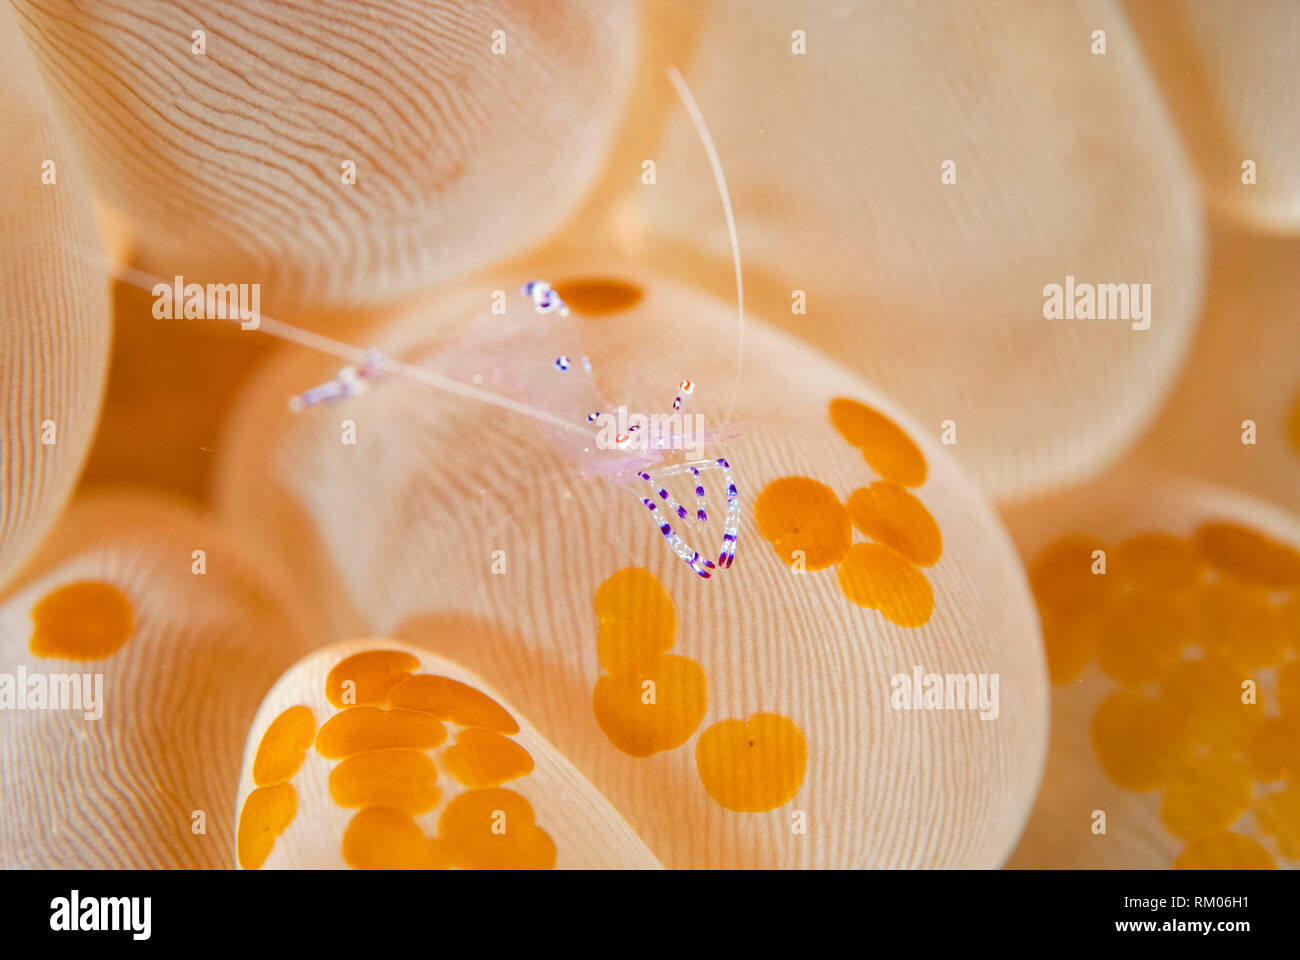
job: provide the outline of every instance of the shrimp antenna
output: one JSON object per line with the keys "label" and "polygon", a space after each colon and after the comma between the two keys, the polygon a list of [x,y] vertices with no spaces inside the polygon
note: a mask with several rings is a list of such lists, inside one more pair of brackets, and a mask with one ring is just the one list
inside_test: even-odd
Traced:
{"label": "shrimp antenna", "polygon": [[[264,315],[259,316],[258,331],[273,337],[331,355],[354,364],[370,363],[379,370],[396,373],[454,394],[490,404],[584,436],[590,435],[588,431],[568,421],[529,404],[443,376],[431,370],[367,350]],[[120,281],[150,293],[158,283],[168,287],[168,282],[137,268],[109,263],[110,272]],[[231,317],[234,322],[240,322],[239,317]]]}
{"label": "shrimp antenna", "polygon": [[[379,371],[395,373],[453,394],[482,402],[523,415],[566,431],[588,436],[588,431],[571,422],[532,405],[443,376],[433,371],[266,316],[261,314],[257,329],[264,334]],[[737,401],[743,369],[744,345],[744,329],[743,282],[737,230],[725,177],[710,133],[694,98],[678,70],[670,65],[666,72],[693,123],[708,158],[721,199],[728,227],[737,287],[738,337],[736,383],[729,406],[723,419],[723,426],[729,421]],[[151,293],[157,285],[167,285],[167,281],[134,267],[108,262],[109,272],[121,281]]]}
{"label": "shrimp antenna", "polygon": [[680,73],[674,66],[668,66],[665,72],[675,89],[695,128],[709,161],[720,196],[728,227],[736,281],[738,320],[736,378],[731,400],[723,419],[723,427],[729,422],[738,398],[743,369],[745,324],[743,280],[737,230],[728,189],[720,161],[710,133],[698,105]]}

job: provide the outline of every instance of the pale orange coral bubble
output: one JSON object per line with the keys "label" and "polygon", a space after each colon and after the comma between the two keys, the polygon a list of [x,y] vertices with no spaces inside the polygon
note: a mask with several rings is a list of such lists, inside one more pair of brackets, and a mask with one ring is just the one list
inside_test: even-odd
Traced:
{"label": "pale orange coral bubble", "polygon": [[[1300,621],[1287,625],[1282,614],[1300,587],[1284,581],[1300,553],[1300,517],[1236,491],[1130,467],[1116,469],[1095,484],[1011,506],[1003,514],[1027,564],[1037,566],[1045,555],[1071,563],[1090,600],[1087,607],[1063,607],[1048,580],[1036,579],[1043,616],[1059,626],[1047,632],[1047,641],[1073,644],[1054,658],[1071,666],[1052,675],[1052,740],[1043,784],[1028,826],[1010,864],[1019,867],[1148,868],[1288,865],[1290,852],[1273,834],[1300,830],[1289,806],[1272,799],[1300,758],[1283,701],[1300,651]],[[1248,558],[1223,543],[1258,543]],[[1055,549],[1061,540],[1100,552]]]}
{"label": "pale orange coral bubble", "polygon": [[[617,124],[636,60],[639,19],[633,5],[557,2],[543,9],[518,0],[410,5],[389,0],[295,2],[272,8],[251,0],[206,9],[200,23],[180,2],[155,2],[146,16],[128,2],[104,2],[90,8],[22,1],[21,28],[106,199],[135,224],[142,265],[169,278],[175,272],[199,282],[262,282],[276,305],[299,307],[382,302],[542,241],[579,200],[596,174]],[[203,52],[195,52],[194,30],[203,30]]]}
{"label": "pale orange coral bubble", "polygon": [[[240,865],[246,868],[518,868],[657,868],[658,862],[625,821],[582,774],[515,707],[473,673],[422,648],[393,640],[373,638],[339,643],[315,651],[292,666],[270,690],[248,732],[239,790],[240,830],[251,837]],[[328,678],[340,663],[396,654],[409,663],[413,680],[441,678],[474,691],[478,698],[519,719],[512,733],[503,734],[475,725],[480,715],[446,721],[452,737],[415,746],[404,737],[404,724],[370,725],[370,736],[360,750],[341,760],[327,731],[358,713],[373,719],[374,707],[337,705],[327,696]],[[254,761],[276,718],[293,707],[312,711],[323,732],[288,785],[294,789],[298,803],[291,817],[267,821],[253,776]]]}
{"label": "pale orange coral bubble", "polygon": [[0,57],[5,65],[0,80],[0,128],[4,128],[5,148],[0,164],[0,222],[5,223],[5,254],[0,271],[0,478],[0,587],[13,576],[50,527],[71,494],[92,439],[105,380],[111,335],[107,285],[99,265],[100,241],[85,176],[59,126],[32,57],[22,41],[11,7],[0,8]]}
{"label": "pale orange coral bubble", "polygon": [[[87,709],[0,710],[0,858],[7,866],[124,868],[229,867],[233,860],[233,809],[243,740],[262,696],[284,668],[322,638],[320,627],[297,607],[292,589],[247,545],[237,545],[211,521],[176,500],[149,492],[114,491],[81,495],[68,510],[23,575],[0,600],[0,663],[7,674],[20,669],[28,676],[89,675],[99,717]],[[127,631],[115,648],[86,650],[79,637],[113,594],[112,612],[125,603],[130,613]],[[310,735],[299,722],[286,741],[259,760],[259,778],[269,785],[287,780]],[[98,584],[101,597],[82,591],[82,608],[44,608],[39,626],[32,617],[44,598],[71,584]]]}
{"label": "pale orange coral bubble", "polygon": [[1155,74],[1201,178],[1204,191],[1216,207],[1255,227],[1295,233],[1300,229],[1300,175],[1294,159],[1300,151],[1300,126],[1296,122],[1296,90],[1300,85],[1300,8],[1288,0],[1257,0],[1244,8],[1209,0],[1126,0],[1124,7],[1141,40],[1143,52]]}
{"label": "pale orange coral bubble", "polygon": [[[576,358],[588,356],[605,398],[645,412],[667,411],[683,375],[697,383],[687,408],[716,428],[736,389],[736,439],[704,453],[729,457],[743,505],[736,565],[703,582],[672,553],[633,491],[582,480],[556,450],[547,429],[524,417],[394,377],[348,405],[289,414],[283,397],[330,369],[316,358],[285,354],[263,372],[232,419],[222,451],[218,498],[232,527],[259,536],[285,555],[320,557],[334,568],[323,580],[303,576],[324,609],[357,612],[367,630],[420,641],[490,681],[600,790],[664,863],[676,866],[996,866],[1011,847],[1035,785],[1045,736],[1046,675],[1024,575],[989,505],[933,440],[882,393],[751,316],[747,330],[744,376],[736,383],[734,307],[619,261],[574,259],[500,270],[362,335],[397,358],[427,364],[491,303],[492,289],[515,291],[530,278],[602,277],[640,287],[641,298],[619,310],[573,315],[573,367],[567,375],[551,369],[551,357],[513,357],[507,344],[458,373],[493,380],[502,362],[523,382],[582,375]],[[753,506],[764,490],[784,478],[806,475],[827,489],[826,509],[882,478],[832,424],[831,400],[848,397],[887,416],[921,453],[927,468],[923,484],[912,489],[942,533],[942,558],[923,570],[897,555],[932,596],[932,608],[907,608],[907,627],[846,597],[834,565],[794,564],[765,540]],[[737,812],[715,802],[702,782],[694,744],[713,723],[768,713],[785,716],[807,742],[806,769],[792,797],[764,812]],[[921,663],[928,671],[1000,674],[1002,702],[996,723],[963,711],[901,712],[890,708],[890,678]],[[697,663],[706,684],[658,684],[644,666],[657,656]],[[638,588],[618,609],[643,612],[645,630],[607,631],[612,579]],[[713,522],[688,536],[705,552],[718,550],[723,499],[707,478]],[[343,417],[357,424],[357,447],[339,443]],[[672,721],[647,732],[640,720],[655,710]],[[611,686],[620,690],[616,712],[601,696]],[[532,306],[511,294],[509,316]],[[900,781],[897,771],[922,770],[926,778]],[[692,490],[674,485],[678,498],[693,505]],[[792,829],[801,810],[807,833]],[[844,537],[860,537],[843,517]]]}
{"label": "pale orange coral bubble", "polygon": [[[1197,184],[1122,10],[1107,0],[1062,5],[1021,2],[990,8],[962,4],[776,3],[656,5],[662,16],[691,7],[693,46],[678,63],[710,128],[732,192],[750,307],[865,377],[917,414],[927,434],[937,437],[951,419],[958,440],[951,450],[986,489],[1001,500],[1088,477],[1119,456],[1155,413],[1186,351],[1202,298],[1204,237]],[[622,193],[600,209],[619,223],[610,230],[639,256],[729,297],[733,281],[726,228],[704,154],[683,110],[669,106],[665,133],[643,154],[656,160],[656,184],[644,187],[627,168]],[[1044,286],[1066,283],[1067,273],[1081,283],[1151,284],[1150,329],[1133,330],[1129,318],[1099,320],[1044,319]],[[1107,53],[1092,55],[1092,32],[1107,32]],[[942,179],[951,160],[956,182]]]}
{"label": "pale orange coral bubble", "polygon": [[1164,408],[1129,456],[1133,460],[1161,471],[1209,480],[1260,496],[1300,513],[1300,341],[1300,286],[1295,279],[1300,258],[1300,236],[1262,236],[1218,217],[1212,221],[1211,276],[1203,318],[1192,351]]}

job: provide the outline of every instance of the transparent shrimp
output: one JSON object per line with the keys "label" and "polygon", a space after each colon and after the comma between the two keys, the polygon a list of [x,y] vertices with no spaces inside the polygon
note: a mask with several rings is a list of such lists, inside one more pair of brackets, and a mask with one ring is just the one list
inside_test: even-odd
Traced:
{"label": "transparent shrimp", "polygon": [[[743,366],[743,280],[735,219],[718,155],[695,100],[675,67],[666,72],[695,126],[711,166],[728,226],[737,287],[738,343],[736,381],[722,426],[688,439],[682,432],[642,430],[642,422],[625,426],[596,388],[589,359],[583,354],[579,332],[559,294],[543,280],[529,281],[519,294],[532,300],[533,311],[517,310],[506,317],[486,316],[467,324],[462,334],[418,366],[262,315],[257,330],[270,336],[339,357],[348,363],[335,377],[288,400],[295,412],[323,403],[341,403],[362,393],[393,374],[532,418],[553,446],[573,464],[582,477],[603,478],[632,488],[673,551],[703,579],[730,566],[734,560],[741,508],[738,491],[728,459],[699,457],[668,463],[668,456],[719,442],[735,435],[726,428],[738,397]],[[726,504],[723,535],[716,562],[705,558],[682,538],[680,531],[709,523],[703,475],[715,471],[721,472]],[[686,474],[694,483],[697,507],[692,513],[668,492],[666,479]],[[122,281],[149,291],[168,283],[134,268],[112,265],[112,272]],[[671,409],[679,412],[696,385],[683,378]]]}
{"label": "transparent shrimp", "polygon": [[[540,424],[549,442],[577,466],[579,474],[634,486],[637,497],[673,551],[701,578],[711,578],[715,569],[729,567],[734,559],[740,515],[739,496],[728,459],[704,457],[668,464],[668,456],[712,445],[730,435],[721,427],[690,437],[672,428],[684,422],[680,415],[665,414],[668,429],[660,430],[653,416],[622,427],[627,410],[621,408],[618,420],[596,387],[589,358],[581,355],[581,337],[559,295],[542,280],[526,283],[521,294],[533,298],[535,312],[515,311],[508,316],[470,322],[462,336],[423,361],[423,367],[444,377],[464,379],[525,404],[549,411],[574,424],[588,424],[587,433]],[[706,473],[720,470],[726,499],[724,527],[716,562],[705,557],[682,537],[683,530],[697,530],[709,522],[704,481]],[[668,478],[685,475],[693,482],[697,506],[690,511],[667,490]],[[686,378],[679,382],[673,409],[679,411],[696,386]]]}

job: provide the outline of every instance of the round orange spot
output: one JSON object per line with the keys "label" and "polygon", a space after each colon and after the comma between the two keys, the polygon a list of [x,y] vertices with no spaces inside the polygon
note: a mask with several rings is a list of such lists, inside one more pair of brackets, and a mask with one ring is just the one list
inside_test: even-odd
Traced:
{"label": "round orange spot", "polygon": [[798,791],[805,775],[807,754],[806,740],[797,726],[787,717],[772,713],[755,713],[747,720],[731,719],[715,723],[704,731],[696,745],[696,765],[701,782],[709,796],[724,808],[739,812],[767,812],[790,802]]}
{"label": "round orange spot", "polygon": [[848,443],[860,449],[869,465],[885,479],[907,486],[917,486],[924,483],[927,475],[927,464],[920,450],[906,433],[888,417],[873,409],[850,399],[837,398],[831,401],[829,409],[831,422]]}
{"label": "round orange spot", "polygon": [[1271,603],[1266,589],[1226,578],[1220,582],[1204,586],[1198,593],[1206,644],[1242,670],[1272,666],[1282,662],[1288,646],[1288,639],[1284,633],[1280,608]]}
{"label": "round orange spot", "polygon": [[1161,700],[1185,720],[1191,741],[1207,747],[1214,753],[1231,754],[1243,750],[1264,718],[1263,703],[1243,703],[1241,683],[1249,677],[1240,670],[1212,653],[1202,658],[1182,661],[1173,665],[1160,681]]}
{"label": "round orange spot", "polygon": [[823,569],[837,563],[848,551],[852,538],[852,528],[848,514],[831,488],[807,477],[787,477],[772,481],[759,495],[754,504],[754,511],[760,534],[773,545],[782,561],[791,566],[802,561],[804,569],[811,571]]}
{"label": "round orange spot", "polygon": [[1191,842],[1175,862],[1175,869],[1276,869],[1276,864],[1269,852],[1250,838],[1232,832],[1221,832]]}
{"label": "round orange spot", "polygon": [[1258,532],[1233,523],[1209,523],[1197,530],[1195,537],[1196,548],[1214,567],[1270,587],[1282,587],[1300,583],[1300,553],[1288,546],[1276,542]]}
{"label": "round orange spot", "polygon": [[1062,684],[1078,679],[1096,652],[1099,620],[1096,616],[1059,616],[1046,609],[1042,611],[1043,636],[1051,683]]}
{"label": "round orange spot", "polygon": [[429,712],[440,719],[465,727],[478,726],[509,734],[519,733],[519,727],[514,718],[495,700],[473,687],[444,676],[420,674],[411,677],[393,690],[388,702],[390,706]]}
{"label": "round orange spot", "polygon": [[614,746],[631,756],[644,757],[681,746],[700,724],[707,706],[707,682],[703,669],[692,659],[666,654],[636,672],[602,676],[594,687],[593,708],[599,726]]}
{"label": "round orange spot", "polygon": [[1136,791],[1147,791],[1163,786],[1183,767],[1190,753],[1184,721],[1175,711],[1163,704],[1136,693],[1121,692],[1112,695],[1102,702],[1094,717],[1091,728],[1092,743],[1102,766],[1109,778],[1119,786]]}
{"label": "round orange spot", "polygon": [[639,303],[643,297],[642,289],[634,283],[608,278],[578,278],[555,283],[554,288],[560,299],[576,313],[592,316],[604,315],[629,309]]}
{"label": "round orange spot", "polygon": [[124,593],[109,584],[95,581],[85,581],[67,584],[52,591],[42,598],[31,611],[34,627],[29,644],[30,651],[37,656],[75,660],[93,660],[105,658],[117,651],[129,637],[133,628],[133,610]]}
{"label": "round orange spot", "polygon": [[1102,570],[1100,556],[1094,560],[1095,551],[1106,553],[1106,546],[1094,538],[1085,536],[1069,536],[1055,542],[1039,555],[1029,570],[1030,582],[1040,609],[1066,617],[1098,612],[1114,595],[1110,573],[1093,572]]}
{"label": "round orange spot", "polygon": [[649,571],[642,568],[626,568],[611,575],[598,588],[592,602],[600,622],[626,620],[654,622],[675,632],[677,627],[675,608],[671,597],[660,581]]}
{"label": "round orange spot", "polygon": [[852,545],[838,572],[839,585],[848,599],[861,606],[879,610],[888,620],[905,627],[918,627],[929,621],[934,602],[932,589],[927,579],[911,562],[890,548],[876,542]]}
{"label": "round orange spot", "polygon": [[444,751],[440,759],[445,770],[467,787],[476,788],[493,787],[531,773],[534,768],[533,759],[526,749],[496,732],[480,728],[470,728],[459,733],[455,744]]}
{"label": "round orange spot", "polygon": [[939,560],[942,552],[942,537],[939,527],[921,501],[896,484],[883,481],[853,492],[846,506],[852,524],[867,536],[892,548],[919,566],[931,566]]}
{"label": "round orange spot", "polygon": [[419,666],[419,660],[409,653],[389,650],[376,650],[359,653],[340,661],[328,674],[325,685],[325,694],[328,702],[336,708],[383,704],[391,691]]}
{"label": "round orange spot", "polygon": [[326,758],[340,758],[362,752],[386,749],[406,748],[422,750],[436,748],[446,740],[446,729],[438,719],[424,712],[400,709],[386,710],[373,707],[358,707],[335,714],[322,727],[316,739],[316,750]]}
{"label": "round orange spot", "polygon": [[446,869],[448,864],[436,841],[425,836],[407,813],[390,807],[372,806],[360,810],[348,824],[343,836],[342,851],[345,862],[354,869]]}
{"label": "round orange spot", "polygon": [[628,568],[617,572],[602,583],[595,593],[594,605],[599,621],[597,651],[601,664],[610,672],[625,672],[642,666],[673,647],[678,629],[676,612],[671,598],[658,579],[646,569]]}
{"label": "round orange spot", "polygon": [[1109,676],[1125,684],[1143,684],[1156,681],[1179,658],[1183,648],[1199,639],[1199,624],[1194,606],[1185,598],[1158,593],[1130,594],[1116,604],[1104,616],[1098,641],[1098,656],[1101,667]]}
{"label": "round orange spot", "polygon": [[1254,807],[1254,818],[1260,830],[1275,837],[1284,856],[1293,860],[1300,860],[1300,785],[1293,785],[1284,790],[1271,793],[1261,798]]}
{"label": "round orange spot", "polygon": [[469,790],[453,799],[441,815],[439,823],[439,838],[441,846],[453,864],[465,869],[553,869],[556,859],[556,849],[549,835],[535,825],[533,809],[526,798],[508,789]]}
{"label": "round orange spot", "polygon": [[1189,541],[1175,536],[1161,533],[1147,533],[1135,536],[1118,544],[1111,559],[1110,574],[1126,585],[1142,591],[1175,592],[1190,589],[1199,583],[1205,565]]}
{"label": "round orange spot", "polygon": [[315,724],[313,712],[305,706],[293,706],[284,711],[269,725],[260,742],[254,760],[252,775],[255,784],[260,787],[267,787],[286,782],[294,776],[300,768],[315,733]]}
{"label": "round orange spot", "polygon": [[417,750],[394,749],[355,754],[345,759],[330,772],[329,785],[332,798],[340,807],[389,806],[416,815],[429,811],[436,805],[440,796],[435,765],[427,755]]}
{"label": "round orange spot", "polygon": [[1247,749],[1247,755],[1254,778],[1266,782],[1281,780],[1287,778],[1300,778],[1300,721],[1284,717],[1269,717],[1261,722]]}
{"label": "round orange spot", "polygon": [[249,794],[242,809],[237,830],[237,853],[240,866],[245,869],[260,869],[272,851],[276,839],[291,823],[297,811],[297,793],[291,784],[283,783],[275,786],[256,789]]}
{"label": "round orange spot", "polygon": [[1193,760],[1176,774],[1166,788],[1160,812],[1161,819],[1171,834],[1186,840],[1194,840],[1224,830],[1237,820],[1250,805],[1252,793],[1250,776],[1244,765],[1231,759],[1211,756]]}

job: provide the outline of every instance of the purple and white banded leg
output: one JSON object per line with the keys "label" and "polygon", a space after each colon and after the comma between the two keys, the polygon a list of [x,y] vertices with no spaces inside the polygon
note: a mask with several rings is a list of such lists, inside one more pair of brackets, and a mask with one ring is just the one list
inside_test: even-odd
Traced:
{"label": "purple and white banded leg", "polygon": [[[663,512],[650,497],[642,497],[641,501],[653,515],[654,521],[677,555],[702,578],[710,578],[714,569],[730,567],[734,560],[740,516],[739,496],[727,460],[720,458],[714,460],[702,460],[674,465],[652,474],[643,470],[637,475],[649,484],[665,508]],[[702,558],[698,551],[687,544],[673,528],[667,517],[669,511],[684,521],[688,519],[689,513],[668,491],[664,482],[666,478],[681,473],[690,473],[695,481],[697,501],[697,520],[702,523],[708,520],[701,472],[711,469],[723,470],[727,501],[727,509],[722,542],[717,563]]]}

